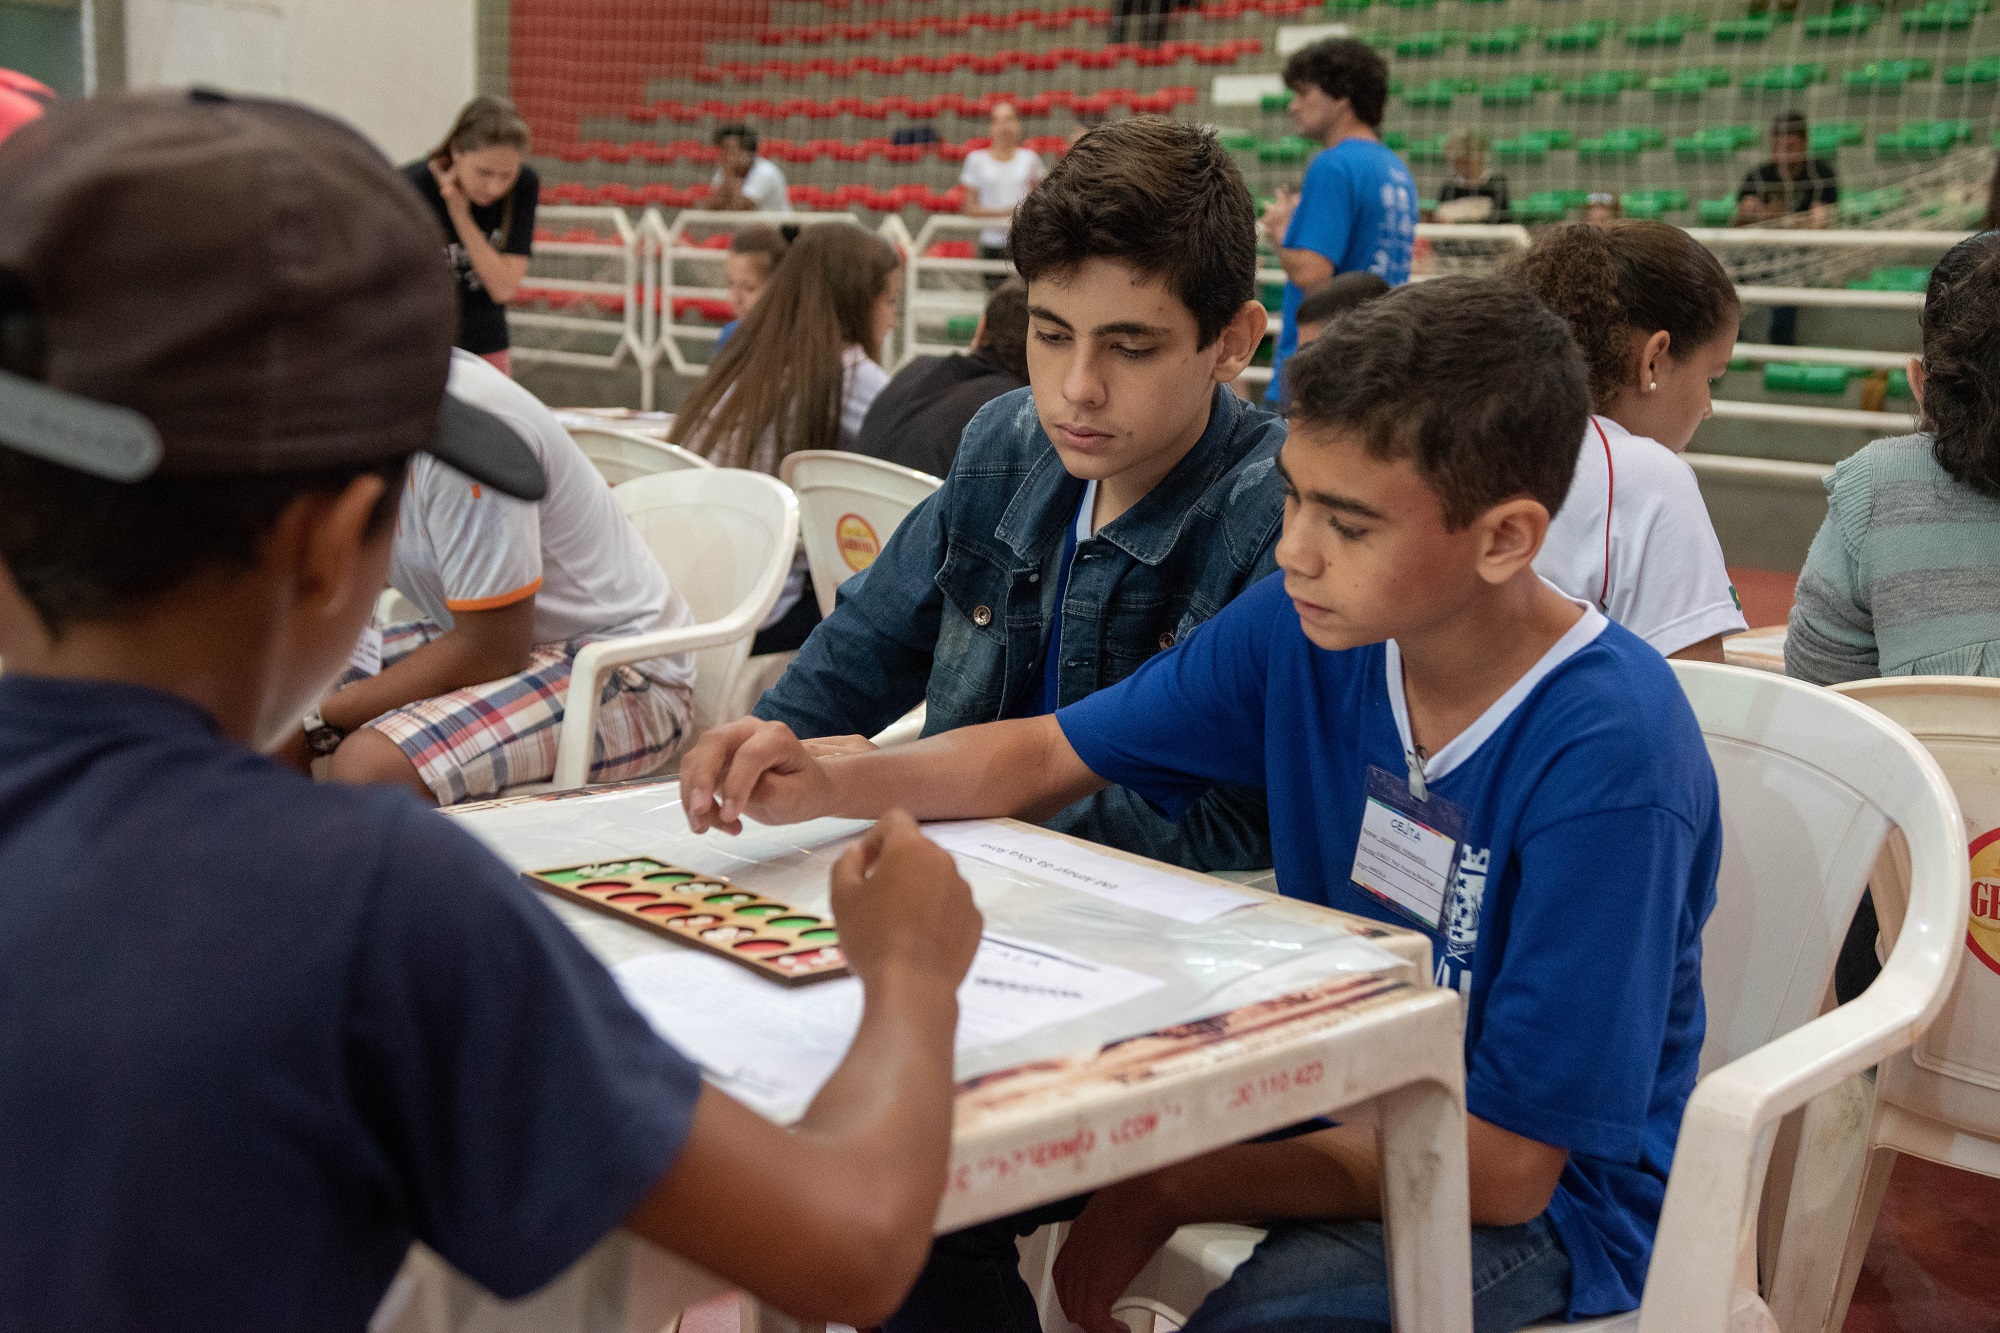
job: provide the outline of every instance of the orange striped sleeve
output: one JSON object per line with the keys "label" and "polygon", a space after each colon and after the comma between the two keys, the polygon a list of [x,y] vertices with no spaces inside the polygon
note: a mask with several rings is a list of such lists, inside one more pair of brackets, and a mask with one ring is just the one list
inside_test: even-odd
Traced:
{"label": "orange striped sleeve", "polygon": [[452,612],[492,610],[514,604],[534,596],[542,585],[542,579],[538,578],[522,587],[488,597],[460,601],[447,599],[446,606]]}

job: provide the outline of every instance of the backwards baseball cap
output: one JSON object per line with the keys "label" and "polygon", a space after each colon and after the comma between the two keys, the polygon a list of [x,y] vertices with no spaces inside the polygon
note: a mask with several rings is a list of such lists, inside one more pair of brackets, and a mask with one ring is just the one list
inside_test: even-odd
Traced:
{"label": "backwards baseball cap", "polygon": [[59,104],[0,144],[0,445],[108,479],[282,473],[376,464],[422,450],[506,494],[538,501],[547,486],[537,457],[501,420],[445,392],[458,303],[436,223],[415,193],[371,145],[343,124],[299,106],[200,91],[100,98]]}

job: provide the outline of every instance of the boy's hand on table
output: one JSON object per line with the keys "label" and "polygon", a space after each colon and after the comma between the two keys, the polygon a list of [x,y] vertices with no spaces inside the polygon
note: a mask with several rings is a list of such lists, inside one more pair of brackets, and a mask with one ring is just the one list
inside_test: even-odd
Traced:
{"label": "boy's hand on table", "polygon": [[1125,1333],[1124,1327],[1111,1314],[1112,1308],[1156,1252],[1170,1240],[1178,1226],[1151,1185],[1151,1178],[1144,1176],[1097,1190],[1072,1227],[1052,1271],[1063,1313],[1089,1333]]}
{"label": "boy's hand on table", "polygon": [[869,990],[892,976],[912,976],[942,983],[947,992],[955,991],[968,969],[978,946],[983,920],[950,854],[922,836],[915,821],[904,811],[890,811],[836,862],[831,875],[831,906],[851,968]]}
{"label": "boy's hand on table", "polygon": [[766,824],[794,823],[817,817],[834,808],[834,787],[820,763],[784,724],[746,718],[706,732],[681,766],[681,786],[684,808],[691,830],[698,833],[717,829],[740,834],[742,817],[747,814]]}

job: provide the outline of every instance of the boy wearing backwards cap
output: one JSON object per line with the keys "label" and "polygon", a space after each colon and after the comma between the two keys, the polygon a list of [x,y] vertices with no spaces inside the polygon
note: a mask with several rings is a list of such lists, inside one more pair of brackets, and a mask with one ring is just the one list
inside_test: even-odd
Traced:
{"label": "boy wearing backwards cap", "polygon": [[445,391],[456,304],[420,201],[371,147],[337,123],[296,107],[195,93],[65,103],[0,147],[0,754],[0,1328],[361,1330],[414,1238],[503,1297],[533,1291],[620,1224],[799,1314],[868,1322],[895,1304],[922,1256],[943,1180],[956,988],[977,944],[978,916],[947,858],[896,815],[835,867],[833,899],[867,1001],[854,1048],[797,1130],[781,1131],[713,1090],[649,1029],[578,941],[477,842],[392,789],[317,786],[254,751],[281,743],[346,660],[388,568],[398,495],[414,454],[528,502],[545,486],[533,454],[509,426]]}
{"label": "boy wearing backwards cap", "polygon": [[[1590,400],[1583,365],[1564,323],[1523,290],[1499,279],[1448,278],[1391,293],[1349,312],[1289,363],[1290,433],[1279,458],[1288,488],[1276,575],[1245,592],[1188,640],[1120,683],[1046,717],[998,722],[879,752],[814,757],[779,724],[746,720],[709,732],[682,764],[686,810],[694,828],[870,813],[905,804],[922,818],[1032,817],[1117,781],[1171,813],[1214,782],[1263,783],[1269,795],[1277,877],[1283,893],[1424,930],[1432,937],[1437,981],[1464,994],[1475,1326],[1495,1331],[1637,1307],[1676,1138],[1701,1048],[1700,929],[1713,904],[1721,841],[1716,783],[1697,723],[1671,670],[1643,641],[1537,577],[1531,564],[1570,481]],[[1117,1333],[1109,1307],[1179,1224],[1205,1220],[1260,1221],[1270,1236],[1188,1322],[1187,1333],[1390,1327],[1373,1129],[1346,1124],[1280,1141],[1238,1145],[1101,1191],[1085,1206],[1055,1271],[1064,1310],[1092,1333]],[[977,1269],[943,1243],[892,1329],[1031,1330],[1034,1304],[1004,1262]]]}

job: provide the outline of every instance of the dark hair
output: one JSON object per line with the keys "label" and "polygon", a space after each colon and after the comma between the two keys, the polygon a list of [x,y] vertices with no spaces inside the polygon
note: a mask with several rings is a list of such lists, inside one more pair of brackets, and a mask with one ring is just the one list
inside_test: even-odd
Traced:
{"label": "dark hair", "polygon": [[1769,134],[1773,137],[1796,135],[1809,138],[1809,130],[1807,118],[1803,113],[1794,110],[1778,113],[1772,120]]}
{"label": "dark hair", "polygon": [[1987,231],[2000,227],[2000,157],[1996,157],[1994,172],[1989,182],[1986,207],[1980,225],[1980,230]]}
{"label": "dark hair", "polygon": [[719,126],[713,133],[712,142],[716,147],[721,147],[725,140],[732,138],[739,140],[744,150],[753,155],[757,153],[759,146],[759,138],[757,132],[746,124],[739,122],[730,122]]}
{"label": "dark hair", "polygon": [[1388,94],[1388,68],[1380,55],[1369,44],[1353,38],[1332,38],[1310,44],[1291,55],[1282,71],[1283,84],[1295,92],[1309,86],[1317,86],[1331,99],[1347,99],[1355,116],[1372,128],[1380,127]]}
{"label": "dark hair", "polygon": [[1296,313],[1295,324],[1325,324],[1354,307],[1388,293],[1392,289],[1384,279],[1363,269],[1336,274],[1326,285],[1302,299]]}
{"label": "dark hair", "polygon": [[1923,370],[1922,426],[1933,435],[1933,453],[1939,465],[1958,482],[1982,494],[2000,499],[2000,232],[1988,230],[1959,243],[1940,260],[1932,272],[1921,317]]}
{"label": "dark hair", "polygon": [[0,446],[0,559],[52,638],[74,624],[117,618],[214,567],[245,571],[255,566],[261,542],[291,501],[305,494],[339,492],[361,475],[381,475],[386,487],[370,522],[370,533],[380,532],[395,516],[408,458],[377,465],[258,475],[151,477],[135,483],[115,483]]}
{"label": "dark hair", "polygon": [[895,248],[875,234],[843,221],[808,226],[773,273],[771,283],[677,413],[674,439],[724,467],[751,467],[766,437],[776,435],[778,459],[798,450],[839,449],[846,347],[858,345],[871,357],[880,356],[872,323],[876,302],[902,262]]}
{"label": "dark hair", "polygon": [[993,291],[985,307],[983,349],[1018,379],[1025,381],[1029,379],[1025,346],[1029,322],[1026,284],[1018,278],[1010,278]]}
{"label": "dark hair", "polygon": [[759,223],[740,228],[731,238],[729,253],[737,255],[759,255],[767,260],[765,273],[771,273],[787,254],[791,241],[777,228]]}
{"label": "dark hair", "polygon": [[1405,287],[1351,309],[1285,364],[1290,422],[1297,428],[1358,435],[1376,458],[1407,458],[1439,499],[1447,527],[1461,530],[1494,505],[1525,494],[1554,515],[1567,495],[1590,408],[1586,369],[1564,322],[1516,283],[1493,277],[1449,276]]}
{"label": "dark hair", "polygon": [[1737,320],[1741,307],[1733,284],[1715,256],[1679,228],[1653,220],[1619,219],[1602,224],[1570,223],[1547,231],[1513,266],[1512,273],[1568,323],[1589,367],[1592,394],[1602,407],[1630,383],[1633,342],[1665,329],[1670,335],[1669,355],[1681,357],[1704,345]]}
{"label": "dark hair", "polygon": [[1008,242],[1009,257],[1026,282],[1068,274],[1093,257],[1122,261],[1144,276],[1163,278],[1168,289],[1194,316],[1200,346],[1208,347],[1255,293],[1256,221],[1253,201],[1233,161],[1212,130],[1149,115],[1104,124],[1083,135],[1017,207]]}
{"label": "dark hair", "polygon": [[461,109],[443,140],[428,156],[429,160],[447,164],[458,155],[494,146],[511,146],[526,155],[531,143],[530,127],[513,102],[499,95],[485,94],[474,98]]}

